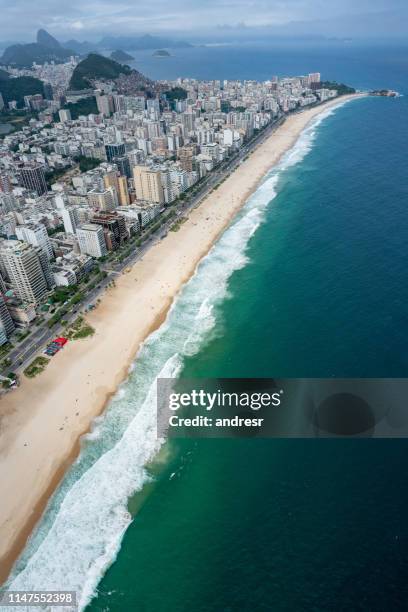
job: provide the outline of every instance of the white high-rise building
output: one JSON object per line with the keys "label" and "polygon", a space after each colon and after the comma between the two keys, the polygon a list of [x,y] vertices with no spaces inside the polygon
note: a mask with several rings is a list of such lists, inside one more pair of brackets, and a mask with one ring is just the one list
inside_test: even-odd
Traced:
{"label": "white high-rise building", "polygon": [[75,234],[79,223],[78,215],[76,214],[76,210],[73,208],[64,208],[62,211],[62,218],[64,226],[64,231],[69,234]]}
{"label": "white high-rise building", "polygon": [[65,208],[65,205],[64,198],[59,194],[55,196],[55,204],[57,209],[61,210]]}
{"label": "white high-rise building", "polygon": [[44,256],[43,251],[23,242],[11,240],[5,241],[0,249],[0,257],[16,294],[22,301],[37,304],[47,294],[48,288],[47,280],[43,271],[39,255],[40,252]]}
{"label": "white high-rise building", "polygon": [[76,233],[78,240],[81,253],[89,255],[96,258],[100,258],[107,254],[107,249],[105,240],[103,227],[96,224],[89,223],[84,225],[80,228],[78,228]]}
{"label": "white high-rise building", "polygon": [[48,260],[52,259],[54,255],[51,243],[45,225],[38,223],[40,224],[29,224],[16,226],[16,235],[18,239],[34,246],[39,247],[44,251],[47,256]]}

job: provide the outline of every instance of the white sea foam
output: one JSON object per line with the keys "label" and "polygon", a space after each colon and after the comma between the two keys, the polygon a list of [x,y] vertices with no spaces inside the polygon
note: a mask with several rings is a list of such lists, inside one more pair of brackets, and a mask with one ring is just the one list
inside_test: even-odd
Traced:
{"label": "white sea foam", "polygon": [[245,250],[250,238],[262,222],[266,207],[276,197],[280,174],[286,169],[300,162],[312,147],[318,125],[336,109],[332,108],[321,114],[303,131],[293,148],[285,154],[279,164],[271,170],[235,220],[198,266],[195,274],[184,287],[173,304],[164,323],[146,340],[129,372],[128,378],[116,394],[103,418],[96,419],[92,431],[84,438],[80,457],[68,473],[59,489],[51,501],[39,527],[33,535],[8,584],[8,588],[15,590],[56,590],[62,588],[80,593],[79,607],[82,611],[96,591],[99,581],[118,553],[122,538],[131,521],[127,508],[128,498],[142,487],[149,477],[145,467],[158,451],[163,441],[156,439],[155,383],[157,376],[176,377],[182,369],[184,357],[196,354],[211,335],[216,325],[217,307],[227,296],[228,282],[233,272],[245,266],[248,261]]}

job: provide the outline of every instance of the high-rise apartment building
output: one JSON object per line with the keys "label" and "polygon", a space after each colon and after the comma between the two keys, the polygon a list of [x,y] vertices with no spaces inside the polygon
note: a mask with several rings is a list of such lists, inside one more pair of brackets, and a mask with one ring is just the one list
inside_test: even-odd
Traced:
{"label": "high-rise apartment building", "polygon": [[0,257],[5,268],[13,288],[18,298],[25,302],[37,304],[44,298],[48,290],[48,284],[40,260],[39,254],[45,255],[40,249],[23,242],[12,240],[4,242],[0,249]]}
{"label": "high-rise apartment building", "polygon": [[107,188],[103,190],[94,189],[88,192],[88,200],[90,205],[94,208],[98,210],[107,211],[114,210],[117,206],[117,193],[116,188],[111,185]]}
{"label": "high-rise apartment building", "polygon": [[76,234],[77,236],[81,253],[89,255],[96,258],[100,258],[107,254],[107,249],[105,241],[103,226],[91,223],[90,223],[84,225],[78,229]]}
{"label": "high-rise apartment building", "polygon": [[44,167],[39,164],[34,164],[25,166],[20,169],[20,177],[21,183],[23,187],[30,191],[35,191],[39,196],[47,192],[47,186],[45,176]]}
{"label": "high-rise apartment building", "polygon": [[125,144],[121,143],[113,143],[109,144],[105,144],[105,150],[108,163],[109,162],[113,162],[115,157],[121,157],[125,155]]}
{"label": "high-rise apartment building", "polygon": [[0,174],[0,191],[4,193],[11,193],[12,189],[12,184],[10,178],[10,177],[5,174]]}
{"label": "high-rise apartment building", "polygon": [[115,112],[122,112],[126,111],[126,99],[124,95],[113,95],[113,99],[114,109]]}
{"label": "high-rise apartment building", "polygon": [[186,133],[192,132],[194,129],[195,122],[195,118],[192,112],[184,112],[181,116],[182,120],[182,124],[184,127]]}
{"label": "high-rise apartment building", "polygon": [[47,284],[48,290],[55,286],[54,276],[51,267],[50,262],[44,250],[39,247],[35,247],[40,263]]}
{"label": "high-rise apartment building", "polygon": [[118,174],[116,170],[112,170],[112,171],[106,173],[103,177],[104,185],[105,189],[114,188],[114,189],[117,194],[118,190]]}
{"label": "high-rise apartment building", "polygon": [[153,98],[151,99],[147,99],[146,103],[147,107],[147,111],[150,116],[156,116],[158,117],[160,113],[160,103],[158,98]]}
{"label": "high-rise apartment building", "polygon": [[146,124],[147,128],[148,138],[151,140],[156,137],[159,137],[161,134],[161,129],[160,122],[158,121],[147,121]]}
{"label": "high-rise apartment building", "polygon": [[9,338],[15,329],[15,326],[7,307],[3,296],[0,294],[0,322],[5,332],[7,338]]}
{"label": "high-rise apartment building", "polygon": [[110,116],[114,110],[114,103],[112,95],[98,95],[96,99],[98,111],[106,117],[110,117]]}
{"label": "high-rise apartment building", "polygon": [[46,228],[43,224],[30,224],[22,225],[16,227],[16,235],[19,240],[40,248],[44,251],[47,256],[48,260],[52,259],[54,255],[51,243]]}
{"label": "high-rise apartment building", "polygon": [[130,203],[130,199],[127,182],[127,178],[125,176],[121,176],[119,177],[118,178],[118,193],[119,205],[122,206],[128,206]]}
{"label": "high-rise apartment building", "polygon": [[144,166],[135,166],[133,170],[134,183],[137,199],[149,202],[162,204],[165,201],[160,171]]}
{"label": "high-rise apartment building", "polygon": [[74,208],[64,208],[62,211],[62,218],[64,226],[64,231],[68,234],[75,234],[77,228],[79,224],[79,219]]}
{"label": "high-rise apartment building", "polygon": [[181,168],[187,172],[191,172],[193,169],[193,164],[194,148],[191,146],[185,146],[178,149],[178,157],[180,162]]}
{"label": "high-rise apartment building", "polygon": [[43,82],[43,87],[45,99],[50,101],[53,100],[53,88],[50,82]]}
{"label": "high-rise apartment building", "polygon": [[131,168],[132,168],[137,165],[141,165],[144,161],[145,159],[145,155],[142,150],[136,149],[134,149],[128,153],[128,156]]}
{"label": "high-rise apartment building", "polygon": [[105,241],[108,251],[115,250],[128,238],[128,233],[126,229],[125,219],[116,213],[109,212],[105,213],[99,213],[93,216],[92,223],[102,226],[104,230]]}
{"label": "high-rise apartment building", "polygon": [[8,339],[7,338],[6,332],[0,320],[0,346],[2,346],[7,343]]}
{"label": "high-rise apartment building", "polygon": [[129,158],[126,156],[122,156],[120,157],[116,157],[112,160],[116,165],[121,176],[124,176],[128,178],[131,178],[131,171]]}
{"label": "high-rise apartment building", "polygon": [[71,121],[72,117],[71,118],[71,113],[69,109],[63,109],[59,110],[59,118],[61,123],[63,123]]}
{"label": "high-rise apartment building", "polygon": [[321,79],[321,74],[318,72],[314,73],[311,73],[307,76],[309,76],[309,82],[312,83],[320,83]]}
{"label": "high-rise apartment building", "polygon": [[127,183],[127,178],[124,176],[119,176],[115,170],[104,175],[104,185],[106,189],[113,188],[117,199],[117,204],[121,206],[129,205],[130,201]]}

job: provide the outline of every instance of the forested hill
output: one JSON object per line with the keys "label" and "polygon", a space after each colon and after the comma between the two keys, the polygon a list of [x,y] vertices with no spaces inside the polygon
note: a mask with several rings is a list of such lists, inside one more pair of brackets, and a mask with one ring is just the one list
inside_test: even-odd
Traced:
{"label": "forested hill", "polygon": [[95,53],[91,53],[75,67],[70,83],[70,89],[77,90],[86,89],[92,87],[92,80],[99,79],[113,80],[117,78],[122,74],[131,74],[131,69],[127,66],[119,63],[113,60]]}

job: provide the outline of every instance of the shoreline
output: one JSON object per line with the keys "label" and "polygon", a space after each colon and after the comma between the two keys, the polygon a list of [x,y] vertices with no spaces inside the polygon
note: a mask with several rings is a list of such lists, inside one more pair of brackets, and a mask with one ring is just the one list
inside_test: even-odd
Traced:
{"label": "shoreline", "polygon": [[[80,451],[80,437],[90,430],[94,418],[102,413],[119,386],[127,378],[129,367],[142,343],[165,320],[168,310],[184,284],[190,279],[200,261],[209,251],[269,171],[293,145],[311,120],[328,109],[361,96],[357,94],[339,98],[320,106],[292,115],[257,147],[241,165],[194,209],[186,213],[187,219],[177,232],[170,232],[165,240],[157,242],[129,271],[116,279],[116,287],[107,290],[98,309],[86,317],[95,329],[95,335],[90,339],[70,342],[61,353],[50,362],[44,372],[33,380],[22,380],[21,387],[5,396],[0,405],[0,478],[3,496],[0,512],[0,584],[5,580],[44,510],[49,498]],[[128,329],[129,321],[132,339]]]}

